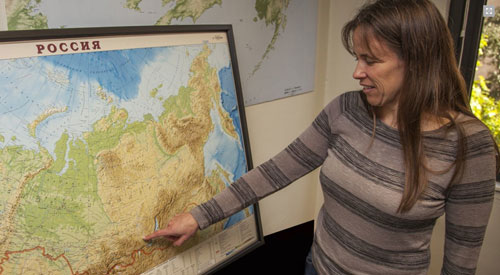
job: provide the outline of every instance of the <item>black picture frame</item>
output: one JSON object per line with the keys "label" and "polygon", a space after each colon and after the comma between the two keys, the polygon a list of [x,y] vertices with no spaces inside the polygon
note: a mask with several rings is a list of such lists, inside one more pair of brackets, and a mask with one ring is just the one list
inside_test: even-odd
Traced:
{"label": "black picture frame", "polygon": [[[241,125],[241,131],[247,171],[251,170],[253,167],[244,106],[242,95],[242,91],[234,40],[233,30],[231,25],[171,25],[167,26],[131,26],[109,27],[85,28],[54,29],[40,30],[6,31],[0,32],[0,45],[5,44],[12,44],[28,42],[93,38],[108,37],[133,37],[130,39],[137,39],[144,35],[196,34],[217,33],[225,33],[227,40],[231,65],[234,81],[238,111]],[[203,271],[202,274],[213,274],[262,245],[264,244],[260,214],[258,203],[252,204],[253,210],[253,217],[255,224],[255,230],[256,238],[249,244],[245,244],[244,248],[236,252],[231,254],[231,256]],[[64,49],[68,48],[67,44]]]}

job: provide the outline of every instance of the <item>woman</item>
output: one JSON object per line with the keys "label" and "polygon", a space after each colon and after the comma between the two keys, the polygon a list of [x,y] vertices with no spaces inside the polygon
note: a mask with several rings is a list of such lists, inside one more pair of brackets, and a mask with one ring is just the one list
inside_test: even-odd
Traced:
{"label": "woman", "polygon": [[306,131],[284,150],[275,157],[249,172],[211,200],[195,208],[190,212],[175,217],[166,228],[147,236],[146,240],[163,235],[180,245],[197,231],[234,213],[283,187],[321,165],[320,180],[324,194],[324,204],[319,213],[311,256],[315,272],[322,274],[427,274],[430,258],[429,246],[433,227],[437,218],[446,213],[446,242],[442,274],[474,274],[493,201],[496,173],[498,169],[498,149],[489,131],[470,111],[464,81],[457,68],[451,36],[443,19],[434,5],[427,0],[379,0],[363,6],[355,17],[344,26],[342,33],[345,47],[358,61],[353,77],[359,81],[363,90],[343,94],[328,104]]}

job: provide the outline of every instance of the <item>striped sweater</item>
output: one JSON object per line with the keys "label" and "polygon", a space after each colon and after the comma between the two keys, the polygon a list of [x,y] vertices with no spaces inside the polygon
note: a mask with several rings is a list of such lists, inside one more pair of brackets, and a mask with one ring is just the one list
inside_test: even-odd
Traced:
{"label": "striped sweater", "polygon": [[455,158],[457,134],[453,131],[447,131],[445,127],[423,133],[427,166],[442,173],[428,173],[428,186],[420,199],[410,211],[402,214],[397,212],[404,186],[404,167],[398,131],[377,120],[374,141],[372,137],[374,124],[363,103],[360,92],[348,92],[336,98],[325,107],[309,128],[281,152],[271,159],[247,173],[209,201],[195,208],[191,212],[202,229],[234,213],[289,184],[300,177],[320,166],[320,181],[324,196],[324,203],[317,218],[317,225],[312,249],[313,263],[319,274],[426,274],[429,266],[431,235],[436,219],[446,213],[445,255],[443,261],[442,274],[474,274],[480,250],[493,203],[495,184],[495,149],[489,131],[484,125],[475,122],[464,124],[467,138],[466,165],[460,182],[449,185],[453,169],[448,169]]}

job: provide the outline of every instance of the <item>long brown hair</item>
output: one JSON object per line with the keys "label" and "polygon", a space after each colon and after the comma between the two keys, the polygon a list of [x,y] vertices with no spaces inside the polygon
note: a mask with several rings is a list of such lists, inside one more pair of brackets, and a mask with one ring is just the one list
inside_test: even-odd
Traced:
{"label": "long brown hair", "polygon": [[[354,56],[352,36],[355,30],[359,28],[364,34],[369,34],[376,39],[383,42],[399,56],[405,65],[405,76],[399,97],[397,116],[397,122],[403,153],[405,169],[405,186],[402,199],[398,209],[400,213],[409,211],[418,200],[427,185],[426,169],[424,159],[424,150],[421,125],[424,113],[442,121],[449,121],[452,129],[456,129],[458,136],[457,153],[451,183],[461,178],[465,161],[466,146],[465,133],[462,124],[456,122],[456,114],[461,113],[474,118],[470,109],[465,82],[458,68],[455,57],[452,38],[445,22],[438,9],[429,0],[380,0],[369,2],[361,8],[356,16],[343,27],[342,37],[345,48]],[[364,35],[365,43],[369,46],[367,40],[370,35]]]}

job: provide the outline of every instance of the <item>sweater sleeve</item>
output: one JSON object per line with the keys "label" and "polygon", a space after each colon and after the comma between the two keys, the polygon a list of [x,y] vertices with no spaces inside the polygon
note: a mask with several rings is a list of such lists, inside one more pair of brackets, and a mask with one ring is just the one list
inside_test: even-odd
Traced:
{"label": "sweater sleeve", "polygon": [[476,269],[480,251],[483,241],[494,200],[496,169],[495,146],[488,129],[481,125],[482,129],[468,136],[466,158],[464,173],[461,181],[451,186],[449,192],[445,208],[446,216],[445,250],[441,274],[445,275],[458,274],[474,274]]}
{"label": "sweater sleeve", "polygon": [[335,99],[327,105],[304,132],[282,151],[267,161],[247,173],[221,192],[216,195],[210,200],[196,207],[190,212],[197,221],[201,230],[214,223],[226,218],[265,197],[287,186],[292,182],[320,166],[324,161],[327,155],[327,151],[331,134],[331,124],[338,111],[338,99]]}

